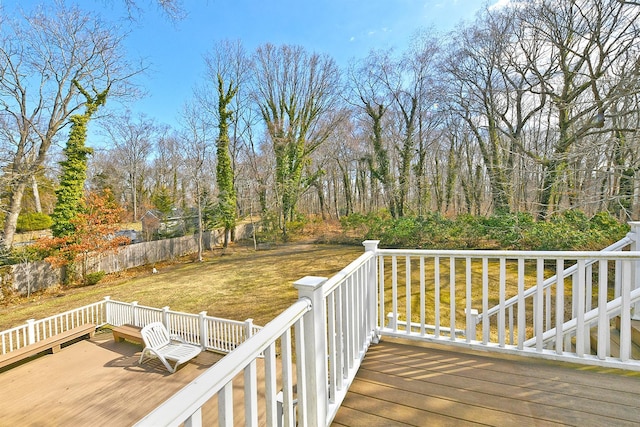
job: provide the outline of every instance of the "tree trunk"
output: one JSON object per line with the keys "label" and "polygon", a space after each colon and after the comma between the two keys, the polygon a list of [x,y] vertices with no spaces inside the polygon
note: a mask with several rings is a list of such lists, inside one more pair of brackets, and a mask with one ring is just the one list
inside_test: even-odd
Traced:
{"label": "tree trunk", "polygon": [[42,213],[42,209],[40,197],[38,188],[38,184],[35,176],[32,176],[32,190],[34,198],[35,205],[35,209],[37,213]]}
{"label": "tree trunk", "polygon": [[202,206],[202,200],[199,183],[196,183],[197,202],[198,220],[198,234],[197,261],[202,263],[203,259],[203,229]]}
{"label": "tree trunk", "polygon": [[10,206],[5,219],[2,244],[4,248],[10,248],[12,245],[16,229],[18,219],[22,206],[22,200],[27,183],[24,179],[20,179],[18,183],[15,186],[10,194]]}
{"label": "tree trunk", "polygon": [[134,221],[137,221],[138,217],[137,212],[137,178],[135,174],[132,177],[132,197],[133,211]]}

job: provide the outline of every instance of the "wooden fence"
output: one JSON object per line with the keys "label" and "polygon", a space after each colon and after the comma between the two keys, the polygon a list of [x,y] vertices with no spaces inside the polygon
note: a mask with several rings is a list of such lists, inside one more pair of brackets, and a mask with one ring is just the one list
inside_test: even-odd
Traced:
{"label": "wooden fence", "polygon": [[[103,271],[107,274],[145,265],[151,266],[155,263],[173,259],[197,252],[197,234],[169,239],[137,243],[121,247],[117,252],[102,254],[89,260],[88,267],[88,272]],[[53,267],[44,261],[5,266],[0,269],[0,300],[13,293],[24,295],[53,286],[60,284],[64,276],[62,269]],[[206,251],[223,244],[223,233],[217,229],[203,234],[203,246]],[[241,224],[236,227],[235,234],[235,240],[250,238],[252,234],[252,224]]]}

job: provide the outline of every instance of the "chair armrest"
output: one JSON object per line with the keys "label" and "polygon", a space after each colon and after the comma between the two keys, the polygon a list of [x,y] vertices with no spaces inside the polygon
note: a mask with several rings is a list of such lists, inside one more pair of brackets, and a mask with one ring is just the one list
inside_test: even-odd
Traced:
{"label": "chair armrest", "polygon": [[178,335],[174,334],[171,334],[170,337],[171,340],[180,342],[181,343],[185,344],[187,342]]}

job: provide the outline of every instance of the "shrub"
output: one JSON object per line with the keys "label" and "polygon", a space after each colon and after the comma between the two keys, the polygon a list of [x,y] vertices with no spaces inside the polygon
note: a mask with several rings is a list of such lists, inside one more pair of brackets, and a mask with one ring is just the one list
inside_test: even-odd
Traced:
{"label": "shrub", "polygon": [[98,272],[87,273],[85,279],[85,285],[90,286],[92,286],[98,283],[106,274],[104,271],[96,271]]}
{"label": "shrub", "polygon": [[19,215],[16,227],[16,232],[25,232],[29,231],[42,230],[50,228],[52,224],[52,220],[49,215],[42,213],[34,212],[29,213],[25,213]]}
{"label": "shrub", "polygon": [[517,213],[504,213],[498,214],[488,217],[479,217],[479,229],[481,229],[486,239],[493,240],[499,248],[506,249],[522,249],[521,244],[522,235],[533,226],[534,222],[533,214],[519,212]]}
{"label": "shrub", "polygon": [[600,250],[623,237],[628,230],[628,226],[619,222],[609,214],[605,212],[600,213],[589,219],[581,210],[570,210],[555,214],[547,221],[536,222],[524,233],[520,244],[523,248],[533,250]]}
{"label": "shrub", "polygon": [[383,247],[435,249],[484,249],[489,248],[535,250],[600,250],[623,237],[629,228],[606,212],[599,213],[590,218],[583,212],[576,209],[555,214],[547,221],[535,221],[533,215],[526,213],[504,213],[487,217],[468,215],[461,215],[454,219],[449,219],[436,212],[419,217],[406,217],[393,219],[386,215],[367,214],[369,215],[353,214],[343,218],[341,222],[346,231],[365,239],[379,239]]}

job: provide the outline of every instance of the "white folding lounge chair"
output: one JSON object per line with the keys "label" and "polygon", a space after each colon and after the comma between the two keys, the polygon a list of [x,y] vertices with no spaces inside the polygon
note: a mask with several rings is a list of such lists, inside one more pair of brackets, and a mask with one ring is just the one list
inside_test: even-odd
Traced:
{"label": "white folding lounge chair", "polygon": [[[201,352],[201,348],[184,342],[183,340],[175,336],[171,336],[163,324],[159,322],[155,322],[149,324],[142,328],[141,333],[145,346],[140,357],[139,363],[142,363],[146,354],[150,357],[157,357],[166,367],[173,374],[179,365],[186,362],[195,357]],[[174,362],[173,367],[168,361]]]}

